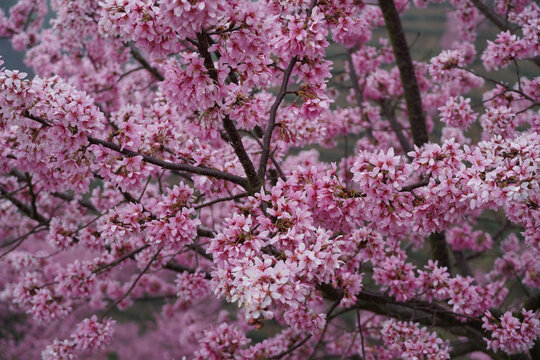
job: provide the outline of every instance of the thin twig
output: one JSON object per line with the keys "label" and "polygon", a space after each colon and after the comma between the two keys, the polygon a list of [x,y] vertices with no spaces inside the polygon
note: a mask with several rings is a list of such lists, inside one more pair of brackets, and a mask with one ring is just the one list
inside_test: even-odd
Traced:
{"label": "thin twig", "polygon": [[128,290],[108,308],[105,312],[105,313],[100,316],[100,321],[102,321],[107,314],[111,311],[122,301],[128,296],[135,287],[138,282],[142,276],[146,273],[161,251],[162,249],[161,247],[154,255],[150,260],[143,270],[142,270],[133,282]]}
{"label": "thin twig", "polygon": [[291,353],[306,343],[312,336],[313,335],[309,334],[301,341],[295,345],[284,351],[276,355],[269,358],[269,360],[273,360],[282,358],[282,357],[287,355]]}
{"label": "thin twig", "polygon": [[353,61],[352,56],[352,50],[349,49],[347,52],[347,59],[349,63],[349,76],[351,80],[356,102],[361,112],[361,117],[369,124],[365,131],[367,135],[370,139],[374,139],[371,125],[369,119],[365,114],[364,110],[364,106],[362,96],[362,91],[359,86],[359,81]]}
{"label": "thin twig", "polygon": [[106,270],[115,266],[127,259],[132,257],[150,246],[150,245],[146,244],[130,252],[123,256],[108,264],[101,266],[98,268],[93,270],[92,272],[98,274],[102,273]]}
{"label": "thin twig", "polygon": [[356,309],[357,320],[358,324],[361,341],[362,354],[362,358],[365,359],[365,348],[363,332],[362,326],[360,313],[360,309]]}
{"label": "thin twig", "polygon": [[205,207],[210,206],[217,203],[227,201],[239,199],[250,195],[249,194],[248,192],[244,192],[239,194],[233,195],[228,197],[220,198],[198,205],[194,207],[195,211]]}
{"label": "thin twig", "polygon": [[335,301],[331,307],[327,312],[326,321],[325,325],[317,342],[313,348],[313,350],[308,360],[312,360],[314,357],[316,353],[318,348],[322,342],[325,334],[331,321],[330,317],[332,313],[342,300],[340,299],[336,301]]}
{"label": "thin twig", "polygon": [[299,60],[295,55],[290,61],[285,71],[279,93],[277,95],[275,100],[270,109],[269,116],[269,120],[263,139],[263,145],[261,157],[259,166],[258,173],[259,178],[264,179],[269,155],[270,149],[271,138],[276,125],[275,123],[277,111],[287,92],[287,86],[295,64]]}

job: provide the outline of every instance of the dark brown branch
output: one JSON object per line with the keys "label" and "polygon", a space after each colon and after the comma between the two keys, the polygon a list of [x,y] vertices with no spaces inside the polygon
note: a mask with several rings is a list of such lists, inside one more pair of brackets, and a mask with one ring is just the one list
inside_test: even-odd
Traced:
{"label": "dark brown branch", "polygon": [[213,262],[213,257],[211,254],[207,253],[205,249],[199,245],[197,244],[190,244],[186,245],[186,248],[193,250],[197,253],[202,256],[208,260]]}
{"label": "dark brown branch", "polygon": [[408,139],[403,134],[401,125],[398,122],[395,116],[395,113],[388,101],[382,101],[381,104],[382,111],[389,122],[391,127],[393,131],[396,135],[401,146],[406,155],[413,150],[410,144]]}
{"label": "dark brown branch", "polygon": [[438,261],[439,266],[448,268],[449,273],[451,268],[448,245],[446,241],[444,232],[436,232],[429,235],[429,240],[431,248],[432,257]]}
{"label": "dark brown branch", "polygon": [[[201,166],[194,166],[186,164],[179,164],[159,159],[140,153],[124,148],[117,144],[99,139],[86,135],[88,142],[97,145],[101,145],[109,149],[113,150],[129,157],[141,156],[145,162],[156,165],[162,168],[170,170],[187,172],[216,178],[226,180],[246,188],[248,184],[245,178],[214,169]],[[23,116],[38,122],[45,126],[52,126],[48,121],[25,112]]]}
{"label": "dark brown branch", "polygon": [[149,247],[151,245],[146,244],[134,250],[119,258],[108,264],[106,264],[97,268],[92,271],[94,273],[99,274],[106,270],[115,266],[129,258],[132,258],[137,254],[143,250]]}
{"label": "dark brown branch", "polygon": [[28,185],[30,195],[31,199],[31,205],[30,203],[32,214],[36,214],[37,212],[37,199],[32,182],[32,178],[30,174],[26,172],[25,174],[25,178]]}
{"label": "dark brown branch", "polygon": [[[499,86],[503,88],[508,92],[513,92],[518,94],[522,96],[523,98],[532,102],[534,106],[540,106],[540,103],[536,101],[537,100],[533,98],[522,91],[518,89],[511,88],[511,87],[501,82],[484,75],[483,75],[472,70],[464,67],[457,66],[456,68],[459,69],[466,71],[476,76],[483,78],[483,79]],[[524,100],[522,99],[517,99],[520,100]]]}
{"label": "dark brown branch", "polygon": [[[286,181],[286,177],[280,165],[277,161],[272,151],[270,151],[269,156],[269,157],[278,173],[282,180]],[[262,149],[263,149],[263,145],[258,136],[252,132],[243,130],[243,131],[256,141],[261,148]],[[261,127],[256,126],[254,131],[259,131],[261,132],[260,136],[261,138],[264,134],[262,133],[262,129],[259,128]],[[274,151],[275,152],[276,148]]]}
{"label": "dark brown branch", "polygon": [[[82,200],[78,200],[78,204],[83,207],[95,213],[99,213],[99,212],[89,200],[80,199]],[[59,198],[66,201],[71,201],[75,198],[73,196],[65,193],[55,192],[51,194],[53,195],[52,196]]]}
{"label": "dark brown branch", "polygon": [[539,309],[540,309],[540,292],[539,292],[534,295],[530,296],[524,304],[523,307],[528,310],[532,310],[535,311]]}
{"label": "dark brown branch", "polygon": [[[414,144],[419,147],[429,141],[426,124],[419,87],[417,81],[414,67],[399,15],[393,0],[378,0],[378,2],[384,17],[387,30],[392,46],[396,61],[399,71],[410,125]],[[436,233],[429,238],[432,245],[432,256],[437,260],[441,266],[446,266],[451,272],[448,254],[448,249],[443,235]]]}
{"label": "dark brown branch", "polygon": [[312,336],[313,335],[309,334],[304,339],[288,349],[276,355],[269,358],[271,360],[279,359],[291,353],[306,343]]}
{"label": "dark brown branch", "polygon": [[35,211],[30,207],[9,193],[4,187],[0,186],[0,194],[14,205],[24,214],[28,217],[34,220],[43,225],[48,226],[49,220],[42,215],[36,210]]}
{"label": "dark brown branch", "polygon": [[[467,328],[482,332],[482,321],[477,318],[455,313],[449,309],[437,304],[419,300],[409,300],[406,302],[401,302],[383,293],[368,289],[364,289],[356,295],[358,300],[353,307],[339,311],[331,317],[339,316],[344,313],[357,308],[371,311],[375,313],[392,317],[403,320],[413,320],[423,324],[451,328],[453,332],[461,330],[452,328]],[[467,318],[466,322],[461,322],[460,317]],[[339,291],[338,289],[333,291]]]}
{"label": "dark brown branch", "polygon": [[0,248],[3,248],[11,245],[22,240],[31,235],[34,233],[41,231],[46,228],[38,229],[44,225],[40,224],[37,224],[39,225],[34,226],[31,230],[24,234],[12,239],[7,239],[1,243],[0,244]]}
{"label": "dark brown branch", "polygon": [[316,354],[318,348],[322,343],[327,330],[329,325],[331,321],[330,317],[332,313],[337,307],[339,304],[341,300],[336,300],[327,312],[326,315],[326,321],[322,332],[317,342],[313,348],[312,352],[308,360],[312,360]]}
{"label": "dark brown branch", "polygon": [[378,0],[383,15],[399,71],[409,118],[414,144],[420,146],[428,142],[428,136],[423,108],[419,89],[409,49],[403,30],[399,15],[393,0]]}
{"label": "dark brown branch", "polygon": [[[379,4],[384,17],[386,26],[392,46],[399,71],[405,99],[414,145],[421,146],[429,141],[419,87],[417,81],[414,68],[405,36],[402,28],[401,21],[393,0],[379,0]],[[441,266],[446,266],[450,271],[450,265],[447,245],[443,235],[436,233],[430,236],[433,257],[437,260]]]}
{"label": "dark brown branch", "polygon": [[[494,13],[490,9],[489,7],[479,0],[470,0],[473,5],[488,19],[496,26],[502,31],[509,31],[514,34],[514,32],[511,28],[507,26],[507,24]],[[540,57],[536,57],[529,60],[534,63],[538,66],[540,66]]]}
{"label": "dark brown branch", "polygon": [[[120,75],[112,85],[99,89],[95,90],[94,93],[100,93],[111,90],[125,77],[139,70],[146,69],[142,66],[139,67],[135,68],[128,71]],[[102,108],[99,109],[103,112]]]}
{"label": "dark brown branch", "polygon": [[227,201],[239,199],[250,195],[249,194],[248,192],[244,192],[239,194],[233,195],[228,197],[220,198],[201,204],[198,205],[194,207],[195,211],[205,207],[210,206],[217,203]]}
{"label": "dark brown branch", "polygon": [[470,0],[471,3],[487,18],[502,31],[506,31],[510,30],[508,26],[495,14],[488,8],[489,7],[479,0]]}
{"label": "dark brown branch", "polygon": [[409,192],[415,189],[426,186],[429,184],[429,179],[427,179],[413,184],[402,187],[401,191],[404,192]]}
{"label": "dark brown branch", "polygon": [[[252,161],[246,151],[240,136],[232,120],[228,116],[224,116],[222,120],[222,124],[229,137],[231,146],[232,146],[247,176],[247,186],[244,187],[251,193],[254,193],[259,190],[261,183]],[[218,75],[213,62],[212,57],[208,50],[209,45],[208,40],[208,35],[204,33],[197,33],[197,48],[204,61],[205,68],[206,68],[210,77],[214,82],[218,83]]]}
{"label": "dark brown branch", "polygon": [[271,138],[276,125],[275,123],[277,111],[287,92],[287,86],[294,66],[298,60],[296,56],[291,59],[287,68],[284,73],[282,83],[279,91],[274,102],[271,107],[269,114],[269,122],[265,131],[263,139],[263,147],[259,166],[258,173],[259,178],[264,179],[268,160],[271,149],[270,150]]}
{"label": "dark brown branch", "polygon": [[454,251],[453,251],[456,262],[460,269],[463,276],[467,276],[474,277],[474,275],[470,266],[462,251],[458,251],[456,250]]}
{"label": "dark brown branch", "polygon": [[197,236],[202,237],[212,238],[216,235],[215,234],[213,231],[205,229],[198,227],[197,230]]}
{"label": "dark brown branch", "polygon": [[210,273],[206,271],[194,269],[183,265],[175,261],[172,261],[172,260],[163,265],[163,268],[169,270],[174,271],[180,273],[184,273],[186,272],[192,274],[198,272],[203,273],[205,277],[205,279],[209,280],[213,279]]}
{"label": "dark brown branch", "polygon": [[191,165],[174,163],[155,158],[147,155],[123,148],[119,145],[91,137],[87,135],[88,141],[92,144],[97,144],[118,152],[130,157],[141,156],[145,162],[153,164],[165,169],[171,170],[182,171],[212,177],[229,181],[244,187],[247,187],[247,182],[244,178],[214,169],[200,166],[193,166]]}
{"label": "dark brown branch", "polygon": [[134,46],[130,46],[131,53],[134,59],[138,61],[141,65],[143,67],[153,75],[157,80],[162,81],[164,80],[164,76],[155,68],[151,66],[148,62],[140,53]]}
{"label": "dark brown branch", "polygon": [[6,247],[11,245],[14,244],[11,248],[5,251],[4,253],[0,254],[0,259],[1,259],[18,248],[28,237],[29,236],[35,233],[37,233],[47,229],[46,227],[42,227],[43,225],[41,224],[37,224],[33,229],[26,233],[14,239],[9,240],[1,244],[0,243],[0,248]]}
{"label": "dark brown branch", "polygon": [[477,342],[473,341],[462,342],[460,341],[456,341],[451,343],[451,347],[450,356],[451,359],[468,354],[468,353],[476,351],[483,350],[483,347],[478,344]]}

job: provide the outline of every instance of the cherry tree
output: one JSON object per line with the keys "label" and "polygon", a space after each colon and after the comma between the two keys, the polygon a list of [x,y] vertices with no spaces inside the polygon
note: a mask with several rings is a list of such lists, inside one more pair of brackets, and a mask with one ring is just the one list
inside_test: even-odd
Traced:
{"label": "cherry tree", "polygon": [[[437,0],[272,0],[19,0],[8,12],[0,12],[0,35],[25,54],[25,62],[36,73],[32,76],[0,63],[0,351],[4,359],[184,359],[445,359],[466,355],[475,359],[540,359],[540,209],[540,76],[540,6],[531,0],[450,0],[445,6],[457,34],[454,43],[430,59],[410,54],[414,35],[404,33],[401,17],[407,10],[436,6]],[[322,149],[337,147],[342,155],[336,163],[321,161]],[[488,42],[476,39],[481,31]]]}

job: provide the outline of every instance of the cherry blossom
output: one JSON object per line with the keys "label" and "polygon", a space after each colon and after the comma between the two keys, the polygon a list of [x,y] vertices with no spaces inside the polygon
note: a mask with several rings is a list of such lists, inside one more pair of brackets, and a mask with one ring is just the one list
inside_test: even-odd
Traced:
{"label": "cherry blossom", "polygon": [[[0,36],[24,56],[25,70],[8,59],[0,59],[0,350],[7,359],[157,358],[162,359],[286,359],[356,358],[369,359],[496,359],[506,356],[538,358],[540,267],[540,79],[535,71],[540,64],[540,8],[534,1],[382,0],[373,3],[354,0],[17,0],[0,8]],[[436,52],[426,57],[421,47],[436,45],[424,32],[414,41],[409,20],[447,15],[447,29]]]}

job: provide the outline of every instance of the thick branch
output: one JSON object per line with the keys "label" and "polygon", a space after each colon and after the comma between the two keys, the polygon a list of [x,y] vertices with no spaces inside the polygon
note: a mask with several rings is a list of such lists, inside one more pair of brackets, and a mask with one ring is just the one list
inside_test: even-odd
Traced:
{"label": "thick branch", "polygon": [[[404,94],[413,141],[414,145],[419,147],[428,142],[428,136],[420,92],[408,46],[402,27],[400,18],[393,0],[379,0],[379,5],[381,9],[392,46],[399,71]],[[450,265],[447,246],[443,235],[437,234],[433,234],[430,238],[433,257],[437,260],[441,266],[446,266],[450,271]]]}
{"label": "thick branch", "polygon": [[455,250],[457,251],[453,251],[455,259],[457,264],[460,268],[463,276],[469,276],[474,277],[473,271],[472,270],[468,262],[463,253],[463,251],[459,251]]}
{"label": "thick branch", "polygon": [[205,229],[197,227],[197,236],[202,237],[213,238],[215,235],[215,233],[210,230]]}
{"label": "thick branch", "polygon": [[445,236],[444,232],[436,232],[429,235],[429,240],[431,248],[431,252],[433,256],[438,262],[439,266],[446,267],[450,271],[451,267],[448,246],[445,240]]}
{"label": "thick branch", "polygon": [[468,354],[468,353],[484,349],[481,345],[474,341],[460,342],[462,341],[456,341],[451,343],[451,347],[452,349],[450,353],[451,359]]}
{"label": "thick branch", "polygon": [[360,292],[357,296],[358,300],[355,307],[372,311],[380,314],[384,314],[401,319],[406,320],[414,319],[416,321],[429,325],[433,325],[445,327],[470,327],[481,332],[482,321],[476,318],[470,318],[465,324],[458,319],[459,315],[436,304],[414,300],[410,300],[406,302],[400,302],[390,297],[383,294],[365,289]]}
{"label": "thick branch", "polygon": [[379,0],[379,5],[382,11],[385,22],[399,71],[408,113],[414,144],[420,146],[428,142],[428,136],[421,98],[414,68],[405,36],[402,27],[400,18],[393,0]]}
{"label": "thick branch", "polygon": [[429,184],[429,179],[428,179],[409,185],[405,186],[404,185],[400,191],[405,192],[409,192],[414,190],[415,189],[426,186]]}
{"label": "thick branch", "polygon": [[528,310],[532,310],[535,311],[539,309],[540,309],[540,292],[539,292],[534,295],[530,296],[524,304],[523,307]]}
{"label": "thick branch", "polygon": [[98,144],[123,154],[129,157],[141,156],[145,162],[159,166],[165,169],[181,171],[212,177],[229,181],[247,188],[247,183],[245,179],[241,177],[220,171],[219,170],[205,167],[174,163],[162,160],[143,154],[123,148],[119,145],[91,137],[87,135],[88,141],[92,144]]}
{"label": "thick branch", "polygon": [[487,18],[502,31],[506,31],[510,30],[506,24],[495,14],[488,8],[488,6],[483,3],[479,0],[470,0],[473,5]]}

